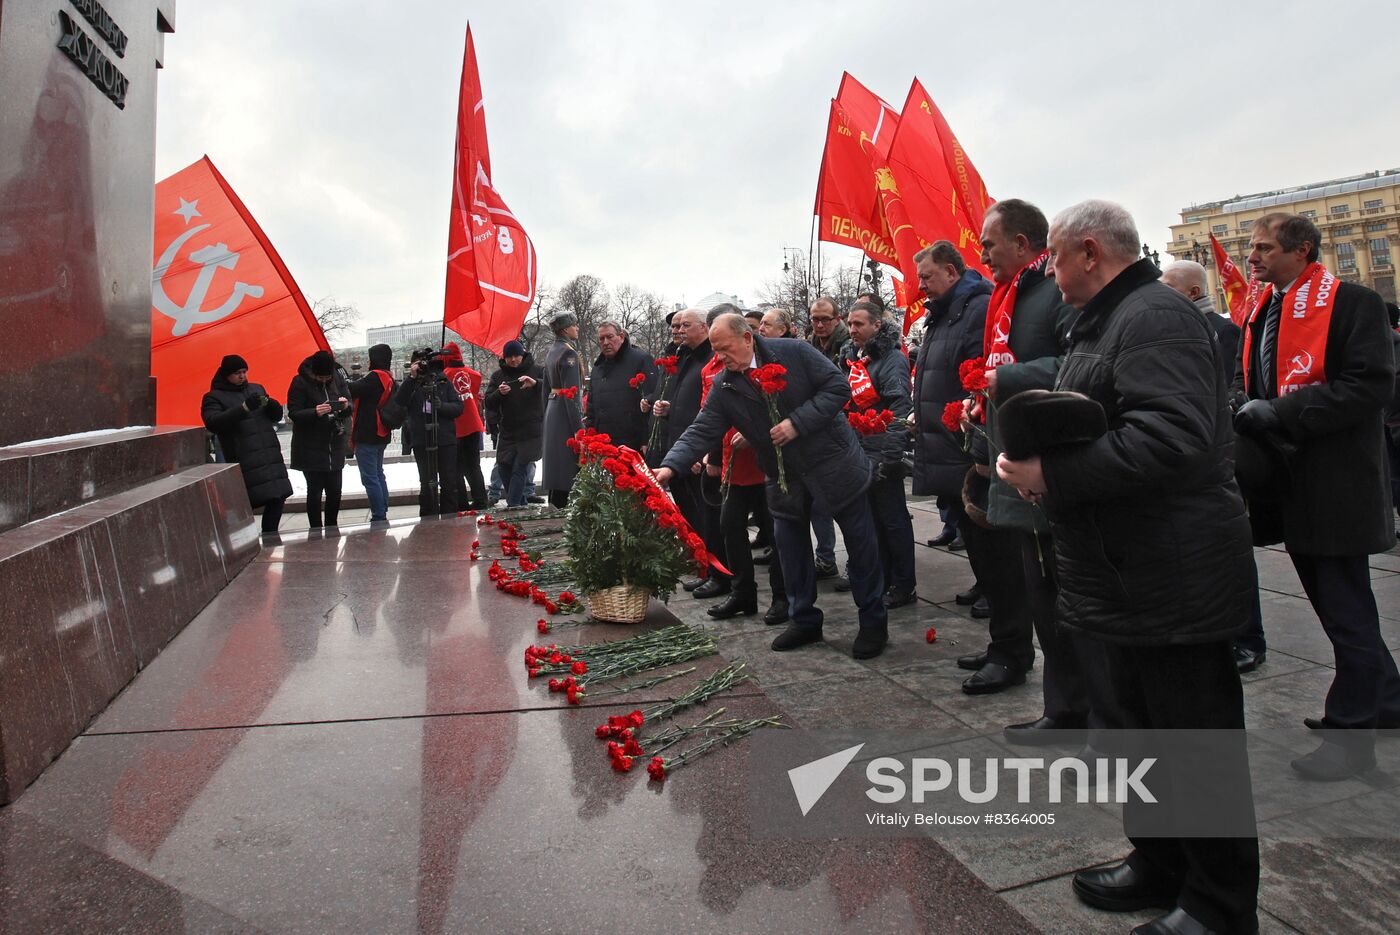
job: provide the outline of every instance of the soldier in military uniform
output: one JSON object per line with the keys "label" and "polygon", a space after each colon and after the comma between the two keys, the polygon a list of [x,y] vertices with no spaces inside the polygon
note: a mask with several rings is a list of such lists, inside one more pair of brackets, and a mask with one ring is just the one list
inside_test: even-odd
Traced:
{"label": "soldier in military uniform", "polygon": [[545,371],[548,400],[543,429],[543,470],[542,487],[548,492],[550,503],[559,507],[565,506],[577,472],[577,459],[565,444],[582,426],[583,382],[582,360],[578,348],[579,327],[576,316],[561,312],[550,321],[556,338],[546,358]]}

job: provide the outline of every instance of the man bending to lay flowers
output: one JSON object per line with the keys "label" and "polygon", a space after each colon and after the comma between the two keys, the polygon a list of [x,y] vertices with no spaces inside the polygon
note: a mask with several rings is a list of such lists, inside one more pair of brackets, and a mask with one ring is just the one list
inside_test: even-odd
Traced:
{"label": "man bending to lay flowers", "polygon": [[717,449],[725,433],[733,427],[753,445],[757,461],[767,478],[767,498],[774,521],[774,537],[786,579],[791,623],[771,644],[775,652],[793,649],[822,639],[823,613],[816,605],[816,576],[809,529],[813,504],[827,511],[841,527],[849,555],[849,574],[860,627],[851,649],[855,659],[879,656],[887,641],[887,612],[882,599],[885,586],[879,560],[879,547],[866,493],[872,480],[872,467],[843,411],[852,394],[847,379],[827,357],[807,343],[792,339],[765,339],[752,333],[738,314],[725,314],[712,324],[709,343],[726,368],[715,379],[704,408],[669,449],[656,476],[663,485],[686,473],[705,452]]}

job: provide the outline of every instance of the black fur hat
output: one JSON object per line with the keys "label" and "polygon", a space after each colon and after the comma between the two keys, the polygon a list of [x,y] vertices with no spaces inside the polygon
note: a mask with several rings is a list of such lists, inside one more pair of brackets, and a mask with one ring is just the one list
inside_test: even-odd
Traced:
{"label": "black fur hat", "polygon": [[1025,460],[1057,446],[1090,442],[1104,434],[1107,429],[1106,415],[1099,403],[1079,393],[1036,389],[1017,393],[996,409],[996,427],[1005,455],[1012,460]]}

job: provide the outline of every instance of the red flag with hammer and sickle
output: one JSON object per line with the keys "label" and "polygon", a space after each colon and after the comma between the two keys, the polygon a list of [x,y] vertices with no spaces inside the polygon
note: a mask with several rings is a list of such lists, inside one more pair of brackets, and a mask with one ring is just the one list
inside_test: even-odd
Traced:
{"label": "red flag with hammer and sickle", "polygon": [[1240,269],[1229,256],[1214,235],[1209,234],[1216,266],[1219,272],[1220,283],[1228,301],[1228,311],[1231,321],[1242,328],[1246,318],[1257,303],[1258,285],[1247,281]]}
{"label": "red flag with hammer and sickle", "polygon": [[444,324],[467,340],[500,354],[505,343],[518,337],[535,296],[536,256],[530,239],[493,184],[482,94],[471,31],[468,27],[459,98],[456,149],[449,230]]}
{"label": "red flag with hammer and sickle", "polygon": [[273,246],[241,200],[207,157],[156,184],[152,291],[151,370],[156,379],[156,423],[163,425],[200,425],[200,403],[223,356],[236,353],[249,363],[249,380],[262,384],[279,400],[303,359],[318,349],[330,349],[308,303]]}

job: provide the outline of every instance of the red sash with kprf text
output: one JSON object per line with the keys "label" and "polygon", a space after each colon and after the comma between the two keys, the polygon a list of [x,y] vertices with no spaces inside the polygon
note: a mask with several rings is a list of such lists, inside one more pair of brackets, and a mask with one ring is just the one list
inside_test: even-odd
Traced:
{"label": "red sash with kprf text", "polygon": [[848,378],[852,394],[852,405],[858,409],[867,409],[879,402],[880,396],[863,360],[856,360],[851,363]]}
{"label": "red sash with kprf text", "polygon": [[[1283,396],[1308,386],[1326,383],[1324,364],[1327,339],[1338,286],[1337,278],[1321,264],[1314,262],[1304,270],[1290,290],[1284,295],[1275,344],[1275,356],[1277,396]],[[1248,388],[1252,363],[1253,324],[1270,305],[1275,287],[1270,285],[1264,289],[1249,319],[1243,338],[1242,360],[1244,386]]]}
{"label": "red sash with kprf text", "polygon": [[989,303],[984,330],[984,341],[983,346],[987,369],[994,369],[1001,365],[1015,362],[1015,357],[1009,347],[1009,338],[1019,285],[1025,274],[1032,270],[1043,270],[1048,260],[1049,250],[1043,250],[1006,284],[995,284]]}

